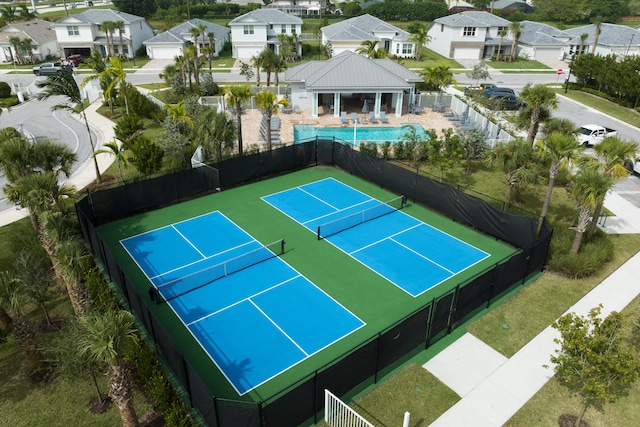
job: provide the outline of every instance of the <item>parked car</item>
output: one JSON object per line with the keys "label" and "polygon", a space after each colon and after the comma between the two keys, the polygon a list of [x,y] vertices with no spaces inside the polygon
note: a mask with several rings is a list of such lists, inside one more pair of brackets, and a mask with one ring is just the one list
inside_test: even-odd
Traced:
{"label": "parked car", "polygon": [[465,95],[477,94],[482,92],[487,89],[496,88],[496,85],[491,83],[482,83],[476,86],[471,86],[465,87],[464,92]]}
{"label": "parked car", "polygon": [[493,110],[518,110],[522,107],[522,103],[515,95],[511,94],[498,93],[489,97],[488,106]]}
{"label": "parked car", "polygon": [[72,65],[65,65],[60,62],[50,62],[44,63],[33,67],[33,72],[36,76],[45,75],[52,75],[61,74],[64,72],[72,72]]}
{"label": "parked car", "polygon": [[78,67],[80,63],[84,62],[85,57],[83,55],[79,54],[75,54],[67,56],[66,60],[71,63],[74,67]]}
{"label": "parked car", "polygon": [[494,87],[492,88],[488,88],[483,90],[483,96],[487,97],[488,98],[492,96],[507,95],[511,95],[515,96],[515,92],[513,89],[504,87]]}
{"label": "parked car", "polygon": [[587,146],[597,145],[606,137],[616,136],[618,134],[616,130],[599,125],[592,124],[588,124],[580,127],[578,131],[577,138],[580,143]]}

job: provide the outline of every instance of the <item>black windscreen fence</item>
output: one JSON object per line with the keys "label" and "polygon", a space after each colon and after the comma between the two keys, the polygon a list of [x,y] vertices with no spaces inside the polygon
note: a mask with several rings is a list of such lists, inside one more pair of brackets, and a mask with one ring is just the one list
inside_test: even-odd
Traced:
{"label": "black windscreen fence", "polygon": [[[424,349],[488,306],[491,302],[525,282],[527,278],[543,270],[551,238],[552,231],[545,223],[540,237],[535,237],[536,221],[532,218],[503,211],[458,189],[423,176],[416,171],[373,158],[333,141],[313,141],[271,151],[227,160],[223,162],[90,193],[76,204],[81,231],[91,249],[140,321],[159,350],[159,355],[173,372],[188,396],[189,404],[198,411],[207,425],[217,427],[256,427],[293,426],[311,420],[318,423],[318,414],[323,408],[323,397],[325,387],[340,397],[359,387],[376,383],[380,373],[414,351]],[[405,318],[398,321],[289,387],[259,402],[239,401],[216,395],[206,386],[206,373],[195,370],[165,326],[153,314],[150,297],[131,281],[97,230],[98,225],[203,195],[315,165],[333,165],[446,215],[455,220],[516,246],[520,251],[429,302]]]}

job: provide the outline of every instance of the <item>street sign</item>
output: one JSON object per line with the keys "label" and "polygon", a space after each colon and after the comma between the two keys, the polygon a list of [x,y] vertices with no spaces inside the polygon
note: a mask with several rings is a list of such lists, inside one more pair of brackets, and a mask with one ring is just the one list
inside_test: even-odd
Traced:
{"label": "street sign", "polygon": [[563,74],[563,70],[562,69],[558,69],[557,71],[557,75],[561,75]]}

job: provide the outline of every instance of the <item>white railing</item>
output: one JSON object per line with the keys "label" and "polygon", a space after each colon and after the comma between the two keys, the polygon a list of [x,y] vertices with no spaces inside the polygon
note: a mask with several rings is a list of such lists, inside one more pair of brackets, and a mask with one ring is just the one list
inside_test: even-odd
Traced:
{"label": "white railing", "polygon": [[374,426],[329,391],[325,389],[325,415],[323,420],[332,427],[374,427]]}

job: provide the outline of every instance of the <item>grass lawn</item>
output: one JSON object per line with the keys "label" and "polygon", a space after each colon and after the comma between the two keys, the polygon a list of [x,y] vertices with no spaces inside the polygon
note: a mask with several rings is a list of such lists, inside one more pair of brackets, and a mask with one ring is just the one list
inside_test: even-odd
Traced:
{"label": "grass lawn", "polygon": [[498,61],[488,61],[487,65],[495,69],[504,70],[515,70],[520,69],[527,70],[548,70],[549,67],[535,60],[530,60],[518,59],[514,62]]}
{"label": "grass lawn", "polygon": [[640,127],[640,113],[630,108],[624,107],[594,95],[584,92],[574,90],[570,90],[566,93],[561,89],[555,89],[556,93],[581,103],[625,122],[633,126]]}
{"label": "grass lawn", "polygon": [[422,54],[420,62],[414,59],[398,59],[397,61],[399,64],[411,69],[422,69],[426,67],[433,67],[442,65],[451,68],[459,69],[464,67],[454,60],[446,58],[433,51],[423,47],[421,50]]}

